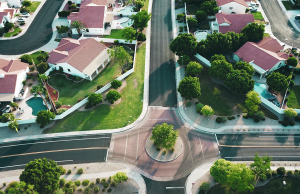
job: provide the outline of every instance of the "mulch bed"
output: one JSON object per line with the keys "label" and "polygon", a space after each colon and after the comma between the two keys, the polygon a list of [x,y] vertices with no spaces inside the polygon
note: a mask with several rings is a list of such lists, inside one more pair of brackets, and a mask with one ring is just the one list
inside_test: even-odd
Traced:
{"label": "mulch bed", "polygon": [[[49,97],[51,97],[52,101],[57,101],[58,99],[58,95],[59,97],[58,91],[53,88],[46,82],[46,85]],[[56,94],[53,93],[54,89],[56,92]]]}

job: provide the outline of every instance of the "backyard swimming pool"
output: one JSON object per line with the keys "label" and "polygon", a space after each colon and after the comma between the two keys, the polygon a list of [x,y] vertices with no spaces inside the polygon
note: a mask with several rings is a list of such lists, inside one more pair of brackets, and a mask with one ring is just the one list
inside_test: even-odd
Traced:
{"label": "backyard swimming pool", "polygon": [[133,12],[133,6],[128,6],[124,9],[120,10],[120,12]]}
{"label": "backyard swimming pool", "polygon": [[199,30],[195,32],[194,35],[196,37],[197,41],[201,42],[199,41],[204,40],[205,40],[207,36],[208,32],[205,30]]}
{"label": "backyard swimming pool", "polygon": [[123,28],[132,26],[133,22],[133,20],[128,18],[129,19],[125,22],[121,23],[120,24]]}
{"label": "backyard swimming pool", "polygon": [[274,96],[267,92],[266,87],[267,87],[266,84],[263,84],[255,83],[254,87],[254,91],[256,92],[263,97],[267,99],[274,98]]}
{"label": "backyard swimming pool", "polygon": [[39,111],[43,110],[47,110],[47,107],[43,104],[44,102],[42,98],[40,97],[34,98],[34,97],[26,101],[26,104],[31,107],[33,111],[32,114],[32,115],[36,116]]}

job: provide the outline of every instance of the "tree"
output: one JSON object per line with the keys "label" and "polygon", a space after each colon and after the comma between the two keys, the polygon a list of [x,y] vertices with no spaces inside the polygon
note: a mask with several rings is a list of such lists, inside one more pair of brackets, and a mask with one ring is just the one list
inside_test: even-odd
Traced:
{"label": "tree", "polygon": [[190,57],[188,55],[184,55],[180,57],[177,62],[181,65],[185,65],[184,66],[188,65],[191,61]]}
{"label": "tree", "polygon": [[31,1],[23,1],[22,4],[24,7],[30,7],[32,5]]}
{"label": "tree", "polygon": [[205,105],[201,110],[201,111],[204,115],[209,117],[209,116],[214,114],[215,113],[213,109],[207,105]]}
{"label": "tree", "polygon": [[27,184],[33,185],[34,186],[34,190],[38,192],[39,193],[50,194],[54,192],[54,191],[58,189],[58,183],[60,175],[60,170],[57,165],[57,163],[52,160],[51,160],[45,158],[41,159],[36,159],[27,163],[19,178],[20,178],[20,181],[24,181]]}
{"label": "tree", "polygon": [[13,113],[4,113],[2,116],[2,120],[1,118],[3,124],[4,123],[5,123],[9,121],[14,121],[15,119],[15,117]]}
{"label": "tree", "polygon": [[15,121],[10,121],[8,127],[10,130],[14,130],[18,132],[18,130],[19,124],[14,120]]}
{"label": "tree", "polygon": [[254,162],[250,164],[250,167],[253,172],[258,175],[258,176],[262,174],[266,174],[267,172],[271,172],[271,168],[270,167],[272,158],[271,158],[267,155],[266,155],[263,157],[258,157],[260,156],[256,153],[254,158],[253,159]]}
{"label": "tree", "polygon": [[138,11],[144,6],[144,1],[140,0],[136,0],[135,3],[136,1],[136,7]]}
{"label": "tree", "polygon": [[196,27],[198,22],[197,20],[192,17],[188,17],[187,19],[189,27],[192,28]]}
{"label": "tree", "polygon": [[69,27],[67,26],[61,25],[62,26],[57,26],[56,25],[57,31],[61,36],[61,34],[66,33],[69,31]]}
{"label": "tree", "polygon": [[55,114],[54,113],[49,111],[50,110],[42,110],[38,112],[37,115],[36,122],[41,125],[39,126],[42,128],[46,125],[50,123],[51,119],[54,119],[55,118]]}
{"label": "tree", "polygon": [[112,49],[109,49],[108,52],[109,56],[114,59],[116,64],[118,64],[121,68],[123,72],[133,61],[132,58],[133,58],[123,47],[123,46],[116,46]]}
{"label": "tree", "polygon": [[47,61],[46,60],[46,56],[42,54],[39,55],[39,57],[38,55],[36,59],[41,62]]}
{"label": "tree", "polygon": [[288,57],[287,64],[288,65],[294,67],[296,67],[298,64],[298,60],[294,57],[290,57],[289,59]]}
{"label": "tree", "polygon": [[42,94],[44,91],[44,86],[41,84],[37,85],[36,85],[32,87],[30,91],[31,91],[32,94],[33,92],[35,99],[38,93],[39,94],[43,100],[45,105],[46,105],[47,109],[50,110],[48,106],[48,104],[44,98]]}
{"label": "tree", "polygon": [[232,189],[237,191],[238,192],[244,192],[253,191],[254,187],[254,179],[255,177],[253,173],[250,168],[246,167],[246,164],[242,163],[237,163],[232,165],[229,171],[227,179],[227,185]]}
{"label": "tree", "polygon": [[120,87],[122,85],[122,81],[120,81],[116,79],[112,81],[111,84],[112,88],[116,89]]}
{"label": "tree", "polygon": [[133,26],[138,29],[140,30],[138,31],[143,31],[145,27],[149,26],[148,25],[148,22],[151,18],[152,14],[150,12],[148,15],[148,12],[144,10],[140,11],[136,14],[131,16],[131,20],[132,18],[134,22]]}
{"label": "tree", "polygon": [[171,43],[169,47],[172,52],[179,56],[188,55],[188,56],[192,56],[196,54],[197,40],[192,34],[183,33],[176,37]]}
{"label": "tree", "polygon": [[204,11],[198,10],[195,15],[198,21],[201,21],[207,19],[207,13]]}
{"label": "tree", "polygon": [[21,59],[21,62],[28,63],[30,65],[32,65],[32,57],[28,54],[24,54],[26,55],[22,55],[19,59]]}
{"label": "tree", "polygon": [[294,117],[298,115],[298,114],[295,110],[291,108],[288,108],[284,110],[285,115],[288,117]]}
{"label": "tree", "polygon": [[264,112],[262,111],[257,111],[254,115],[256,118],[263,119],[265,116]]}
{"label": "tree", "polygon": [[136,39],[136,34],[137,34],[136,30],[132,27],[125,27],[123,30],[123,35],[126,39],[128,41],[133,42],[131,41]]}
{"label": "tree", "polygon": [[251,92],[248,92],[246,96],[247,98],[245,102],[246,105],[249,111],[253,113],[257,111],[259,107],[258,104],[262,103],[261,102],[261,98],[260,98],[258,93],[254,91],[249,91]]}
{"label": "tree", "polygon": [[210,60],[211,64],[213,61],[219,60],[224,61],[226,61],[226,59],[224,55],[220,54],[216,54],[212,56]]}
{"label": "tree", "polygon": [[7,187],[6,193],[11,194],[25,194],[23,193],[30,194],[39,194],[35,191],[34,190],[34,186],[29,184],[27,185],[25,182],[21,181],[20,183],[16,182],[12,182],[8,188]]}
{"label": "tree", "polygon": [[101,94],[99,94],[93,93],[89,95],[88,98],[88,102],[92,104],[94,106],[102,102],[102,98],[103,98]]}
{"label": "tree", "polygon": [[200,96],[201,94],[200,83],[198,78],[197,77],[193,77],[189,76],[190,77],[186,77],[181,80],[179,84],[178,91],[181,95],[182,97],[187,99],[190,100],[193,98],[196,98]]}
{"label": "tree", "polygon": [[20,9],[20,13],[30,13],[30,8],[28,7],[23,7]]}
{"label": "tree", "polygon": [[4,26],[5,32],[7,32],[13,28],[14,28],[14,24],[9,22],[7,22],[7,24],[6,22]]}
{"label": "tree", "polygon": [[219,9],[217,6],[217,5],[216,1],[206,1],[202,3],[199,10],[202,11],[207,12],[205,13],[209,16],[216,15],[214,14],[218,13]]}
{"label": "tree", "polygon": [[254,70],[253,66],[246,62],[240,61],[236,63],[233,65],[234,70],[235,69],[237,69],[241,70],[241,69],[245,70],[248,74],[253,75],[255,71],[255,68]]}
{"label": "tree", "polygon": [[14,102],[11,102],[10,105],[15,111],[19,106],[19,104]]}
{"label": "tree", "polygon": [[121,182],[129,180],[128,179],[128,178],[126,174],[126,172],[117,172],[116,174],[112,176],[112,179],[117,183],[121,183]]}
{"label": "tree", "polygon": [[245,94],[252,90],[253,90],[255,82],[252,78],[252,76],[248,74],[245,70],[234,70],[228,74],[226,79],[225,81],[225,85],[233,92],[239,94]]}
{"label": "tree", "polygon": [[81,30],[85,28],[85,25],[83,24],[84,23],[78,20],[74,20],[74,22],[73,20],[70,26],[72,28],[76,29],[79,35],[81,35]]}
{"label": "tree", "polygon": [[211,77],[219,78],[220,79],[224,80],[228,77],[226,76],[233,71],[233,68],[231,64],[224,60],[216,60],[211,63],[211,67],[209,69],[209,73]]}
{"label": "tree", "polygon": [[59,101],[56,101],[55,104],[56,108],[60,108],[62,105],[63,104]]}
{"label": "tree", "polygon": [[44,74],[49,68],[49,66],[47,62],[42,62],[37,65],[37,69],[40,74]]}
{"label": "tree", "polygon": [[121,98],[121,94],[115,90],[111,90],[107,93],[106,97],[107,101],[111,103],[112,104],[120,98]]}
{"label": "tree", "polygon": [[226,185],[227,181],[227,176],[228,178],[229,172],[230,170],[233,165],[234,164],[229,161],[224,160],[226,159],[220,159],[216,160],[212,166],[211,165],[210,172],[211,176],[213,176],[216,182],[217,182],[223,185]]}
{"label": "tree", "polygon": [[260,25],[256,23],[252,23],[248,25],[247,25],[242,29],[241,33],[245,36],[246,36],[248,41],[253,42],[258,42],[258,41],[263,39],[263,34],[264,36],[265,29],[264,25]]}
{"label": "tree", "polygon": [[145,41],[146,39],[146,37],[144,33],[140,32],[139,31],[137,38],[138,41]]}
{"label": "tree", "polygon": [[169,149],[173,148],[175,144],[179,134],[178,130],[173,130],[173,125],[169,125],[166,123],[162,123],[164,124],[158,125],[158,124],[153,128],[151,138],[150,136],[150,140],[153,140],[156,147],[161,148]]}
{"label": "tree", "polygon": [[203,66],[198,63],[194,61],[190,62],[187,66],[186,71],[186,75],[188,76],[192,76],[192,77],[196,76],[201,73],[201,72],[203,68]]}
{"label": "tree", "polygon": [[290,77],[286,77],[286,76],[278,72],[272,72],[272,74],[267,77],[267,84],[271,89],[276,91],[279,92],[284,92],[289,86],[289,81]]}

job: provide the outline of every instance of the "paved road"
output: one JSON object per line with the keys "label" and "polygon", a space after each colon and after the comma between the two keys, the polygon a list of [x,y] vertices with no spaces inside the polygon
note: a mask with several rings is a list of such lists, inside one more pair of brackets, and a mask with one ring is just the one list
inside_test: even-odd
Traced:
{"label": "paved road", "polygon": [[9,40],[0,40],[0,54],[5,55],[14,55],[26,53],[32,51],[41,47],[49,42],[52,36],[52,23],[64,0],[47,0],[37,15],[28,29],[25,34],[18,38]]}
{"label": "paved road", "polygon": [[221,153],[221,157],[230,160],[247,161],[252,159],[256,152],[260,155],[264,155],[266,154],[272,157],[274,161],[298,161],[300,158],[300,135],[296,135],[276,134],[248,134],[244,135],[217,135],[220,146],[219,147]]}
{"label": "paved road", "polygon": [[294,45],[292,46],[300,47],[300,41],[299,36],[300,38],[300,33],[293,29],[293,30],[290,28],[294,28],[293,27],[280,7],[277,1],[278,0],[262,0],[260,2],[265,13],[269,20],[271,24],[272,33],[281,41],[289,45]]}
{"label": "paved road", "polygon": [[79,137],[55,138],[51,139],[26,141],[18,142],[19,143],[1,144],[0,147],[0,171],[2,170],[23,169],[25,164],[32,160],[45,157],[53,160],[58,162],[59,165],[64,164],[75,164],[82,163],[99,162],[103,162],[106,160],[107,152],[107,148],[109,148],[111,137],[110,133],[109,135],[98,135]]}
{"label": "paved road", "polygon": [[157,106],[172,107],[176,106],[177,102],[176,92],[175,71],[174,56],[169,49],[169,45],[172,40],[172,32],[171,9],[171,0],[154,0],[152,10],[151,33],[151,42],[150,61],[149,96],[149,106]]}

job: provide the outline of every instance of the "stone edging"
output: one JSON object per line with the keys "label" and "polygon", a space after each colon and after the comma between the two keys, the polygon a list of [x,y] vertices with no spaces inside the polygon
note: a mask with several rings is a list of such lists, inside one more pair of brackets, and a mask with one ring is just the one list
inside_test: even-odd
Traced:
{"label": "stone edging", "polygon": [[[149,153],[146,146],[145,147],[146,152],[148,155],[150,157],[154,160],[160,162],[165,163],[173,161],[177,159],[181,154],[183,150],[183,145],[182,141],[180,137],[178,137],[177,141],[180,140],[181,145],[181,149],[179,154],[175,157],[171,159],[166,161],[153,158],[151,154],[149,154]],[[146,143],[147,145],[147,143],[150,139],[151,135],[147,138]]]}

